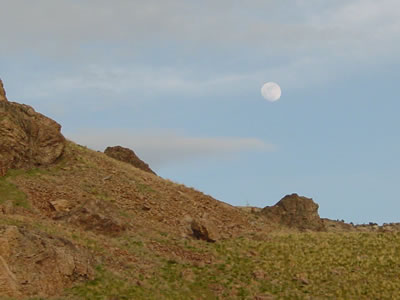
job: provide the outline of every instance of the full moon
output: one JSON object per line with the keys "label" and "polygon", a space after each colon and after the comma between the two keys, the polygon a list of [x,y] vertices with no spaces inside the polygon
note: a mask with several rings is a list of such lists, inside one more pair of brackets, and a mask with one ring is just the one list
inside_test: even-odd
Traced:
{"label": "full moon", "polygon": [[273,82],[267,82],[262,86],[261,91],[262,96],[267,100],[271,102],[278,101],[281,96],[281,89],[279,85]]}

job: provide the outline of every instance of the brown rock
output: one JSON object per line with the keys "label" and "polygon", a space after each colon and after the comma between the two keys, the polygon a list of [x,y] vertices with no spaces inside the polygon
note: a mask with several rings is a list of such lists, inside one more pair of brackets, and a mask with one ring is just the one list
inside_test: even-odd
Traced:
{"label": "brown rock", "polygon": [[73,206],[73,205],[70,201],[63,199],[59,199],[50,202],[51,206],[55,211],[60,212],[66,212],[70,211]]}
{"label": "brown rock", "polygon": [[254,298],[254,300],[272,300],[277,299],[276,297],[271,294],[265,293],[264,294],[256,295]]}
{"label": "brown rock", "polygon": [[76,209],[73,209],[67,213],[63,215],[57,216],[56,219],[60,220],[64,220],[69,223],[77,225],[85,230],[89,230],[107,235],[117,235],[127,229],[127,227],[120,217],[116,212],[117,210],[110,204],[104,201],[96,200],[89,200],[82,206]]}
{"label": "brown rock", "polygon": [[0,254],[0,295],[5,296],[12,297],[16,297],[20,296],[20,292],[18,291],[18,287],[15,275],[11,272],[8,265],[2,256]]}
{"label": "brown rock", "polygon": [[128,148],[125,148],[121,146],[115,146],[113,147],[107,147],[104,153],[109,156],[120,161],[128,163],[142,170],[153,174],[156,175],[156,173],[152,170],[151,169],[148,164],[141,160],[135,153],[135,152]]}
{"label": "brown rock", "polygon": [[13,202],[9,200],[6,201],[0,205],[0,211],[5,214],[14,214],[15,210],[15,208]]}
{"label": "brown rock", "polygon": [[4,101],[5,93],[3,88],[0,88],[0,97],[3,97],[3,101],[0,101],[0,176],[4,176],[8,169],[15,168],[29,168],[35,166],[48,165],[56,161],[63,153],[65,146],[65,139],[60,132],[61,126],[54,121],[37,112],[31,107],[27,105]]}
{"label": "brown rock", "polygon": [[209,221],[203,218],[202,219],[194,220],[191,223],[191,229],[194,237],[198,239],[204,240],[208,242],[216,242],[220,237],[217,227]]}
{"label": "brown rock", "polygon": [[302,273],[303,274],[296,274],[293,278],[293,280],[298,282],[302,284],[302,285],[306,285],[310,284],[310,282],[308,278],[307,279],[307,275]]}
{"label": "brown rock", "polygon": [[21,294],[35,296],[52,296],[60,293],[66,288],[70,287],[74,282],[93,278],[94,273],[91,266],[94,262],[87,250],[74,245],[70,241],[46,234],[41,232],[29,231],[25,229],[20,229],[15,226],[0,226],[0,269],[0,296],[8,295],[11,297],[19,297]]}
{"label": "brown rock", "polygon": [[310,198],[302,197],[296,194],[288,195],[281,199],[278,203],[273,206],[262,208],[261,214],[268,218],[271,221],[294,228],[297,228],[301,230],[313,230],[320,231],[325,230],[324,224],[318,214],[318,210],[319,206]]}
{"label": "brown rock", "polygon": [[0,101],[1,101],[7,102],[8,100],[7,99],[5,90],[3,84],[2,80],[0,78]]}

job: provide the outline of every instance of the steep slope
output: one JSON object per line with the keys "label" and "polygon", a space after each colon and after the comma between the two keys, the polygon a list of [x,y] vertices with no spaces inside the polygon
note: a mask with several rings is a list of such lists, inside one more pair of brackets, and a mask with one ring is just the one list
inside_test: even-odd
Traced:
{"label": "steep slope", "polygon": [[[213,241],[238,236],[255,228],[241,210],[216,200],[193,189],[177,184],[136,168],[129,164],[118,161],[105,155],[67,141],[62,158],[52,165],[28,170],[9,170],[6,175],[0,179],[0,222],[3,232],[17,232],[19,243],[12,247],[13,252],[0,252],[0,256],[9,275],[0,276],[0,286],[13,287],[12,290],[0,290],[0,294],[15,296],[46,296],[60,295],[65,289],[81,281],[93,278],[95,266],[99,266],[111,274],[124,274],[132,278],[126,282],[140,280],[136,275],[149,276],[158,270],[163,261],[174,260],[196,264],[203,264],[213,262],[213,255],[203,252],[204,242],[196,250],[184,245],[187,241],[202,237],[194,234],[195,224],[200,224],[212,233]],[[138,273],[134,276],[131,269],[126,273],[128,266],[132,269],[132,263]],[[30,277],[24,272],[26,265],[32,266],[29,270]],[[16,243],[12,238],[4,240],[9,244]]]}
{"label": "steep slope", "polygon": [[[229,237],[235,235],[251,227],[245,215],[238,209],[195,190],[169,181],[134,167],[129,164],[113,159],[102,153],[96,152],[68,141],[62,159],[50,167],[32,170],[32,176],[16,176],[12,180],[27,197],[29,203],[34,211],[43,216],[63,222],[67,222],[83,228],[101,232],[105,232],[113,227],[109,225],[101,227],[101,222],[118,225],[116,231],[125,230],[129,228],[142,227],[158,228],[182,236],[188,233],[188,222],[195,219],[206,219],[217,227],[222,237]],[[136,216],[133,218],[123,215]],[[95,222],[100,223],[96,227]]]}
{"label": "steep slope", "polygon": [[186,250],[181,247],[157,242],[162,237],[175,240],[200,239],[214,241],[238,235],[252,228],[246,216],[242,211],[195,190],[158,177],[149,168],[144,171],[138,168],[148,164],[142,163],[139,167],[130,161],[122,162],[116,159],[65,140],[60,131],[61,126],[54,121],[34,111],[33,107],[8,101],[1,81],[0,88],[0,230],[1,235],[0,258],[0,295],[16,297],[58,295],[81,280],[93,279],[95,267],[101,265],[110,271],[121,272],[126,262],[138,260],[137,255],[128,251],[133,236],[149,246],[136,267],[156,266],[159,259],[150,259],[157,253],[163,257],[171,256],[198,262],[209,261],[209,256]]}

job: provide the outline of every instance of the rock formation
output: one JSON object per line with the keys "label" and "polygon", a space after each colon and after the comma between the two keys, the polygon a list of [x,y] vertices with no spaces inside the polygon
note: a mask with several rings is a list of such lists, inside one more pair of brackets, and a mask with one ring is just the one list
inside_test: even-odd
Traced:
{"label": "rock formation", "polygon": [[6,97],[6,92],[5,92],[2,80],[0,78],[0,101],[8,101]]}
{"label": "rock formation", "polygon": [[26,168],[43,165],[49,165],[58,159],[63,153],[65,146],[65,139],[60,131],[61,125],[37,112],[31,106],[8,101],[2,83],[0,83],[0,176],[4,176],[8,169],[15,168]]}
{"label": "rock formation", "polygon": [[29,229],[19,229],[18,227],[9,225],[0,225],[0,299],[6,296],[20,299],[22,295],[53,295],[58,294],[76,282],[93,278],[94,272],[92,266],[94,262],[88,250],[82,247],[73,244],[67,240],[39,232]]}
{"label": "rock formation", "polygon": [[216,242],[220,237],[217,229],[216,226],[206,219],[200,219],[198,220],[192,220],[191,225],[191,229],[195,238],[209,242]]}
{"label": "rock formation", "polygon": [[[105,201],[97,200],[90,200],[80,207],[69,210],[62,209],[58,211],[59,215],[55,219],[64,221],[78,226],[82,228],[86,231],[92,231],[106,235],[115,236],[126,230],[127,228],[122,219],[116,212],[117,208]],[[54,207],[56,209],[62,207]]]}
{"label": "rock formation", "polygon": [[131,149],[120,146],[115,146],[113,147],[107,147],[107,149],[103,152],[108,156],[123,162],[129,163],[135,167],[147,172],[151,173],[155,175],[157,174],[150,168],[148,164],[141,160]]}
{"label": "rock formation", "polygon": [[296,194],[292,194],[286,196],[273,206],[262,209],[261,214],[268,218],[269,220],[286,226],[303,230],[314,230],[319,231],[326,230],[323,221],[319,216],[318,211],[319,206],[310,198],[302,197]]}

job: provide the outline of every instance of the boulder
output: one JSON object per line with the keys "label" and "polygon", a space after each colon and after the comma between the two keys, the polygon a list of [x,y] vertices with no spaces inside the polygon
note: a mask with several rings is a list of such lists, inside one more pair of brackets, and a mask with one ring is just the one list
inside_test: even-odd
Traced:
{"label": "boulder", "polygon": [[56,161],[63,153],[65,146],[65,139],[61,133],[61,126],[51,119],[37,112],[30,106],[7,101],[4,89],[1,83],[0,88],[0,176],[4,176],[8,169],[30,168],[36,166],[48,165]]}
{"label": "boulder", "polygon": [[66,212],[70,211],[73,207],[73,202],[65,199],[58,199],[56,200],[50,201],[51,208],[58,212]]}
{"label": "boulder", "polygon": [[278,203],[271,207],[267,206],[261,210],[261,214],[273,222],[281,224],[292,228],[296,228],[302,230],[311,230],[320,231],[325,230],[324,221],[319,217],[318,210],[319,206],[310,198],[303,197],[296,194],[292,194],[284,197]]}
{"label": "boulder", "polygon": [[103,152],[108,156],[123,162],[131,164],[131,165],[142,170],[153,174],[156,175],[156,173],[150,168],[148,164],[141,160],[131,149],[120,146],[115,146],[113,147],[107,147],[105,151]]}
{"label": "boulder", "polygon": [[192,220],[191,224],[191,228],[193,236],[198,239],[207,241],[208,242],[215,242],[220,238],[218,230],[216,226],[206,219],[202,218],[203,219],[196,219]]}

